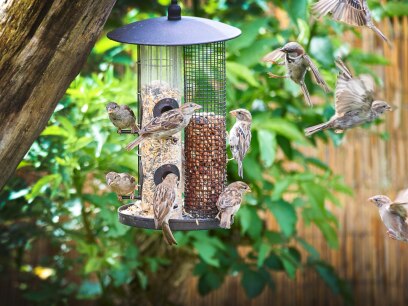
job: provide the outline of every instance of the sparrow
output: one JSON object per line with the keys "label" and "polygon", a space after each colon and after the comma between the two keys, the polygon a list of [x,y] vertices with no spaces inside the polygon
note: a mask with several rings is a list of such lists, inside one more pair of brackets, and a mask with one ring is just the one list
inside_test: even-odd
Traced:
{"label": "sparrow", "polygon": [[238,173],[241,178],[243,178],[243,168],[242,163],[245,156],[250,146],[251,138],[251,128],[252,118],[251,114],[248,110],[244,109],[237,109],[230,112],[232,116],[236,117],[236,121],[229,133],[229,137],[230,149],[233,155],[233,159],[237,160],[238,166]]}
{"label": "sparrow", "polygon": [[216,218],[220,220],[220,227],[223,228],[230,229],[232,219],[239,209],[243,198],[244,193],[251,192],[250,187],[245,183],[241,181],[237,181],[230,184],[226,188],[220,195],[216,204],[219,211]]}
{"label": "sparrow", "polygon": [[362,75],[357,78],[353,78],[352,74],[342,61],[341,59],[337,59],[336,64],[340,71],[337,81],[335,96],[335,113],[328,122],[313,126],[305,129],[305,135],[309,136],[319,131],[327,129],[334,129],[336,133],[341,133],[345,130],[374,120],[382,115],[385,111],[391,111],[393,108],[384,101],[374,100],[374,81],[370,75]]}
{"label": "sparrow", "polygon": [[390,43],[386,36],[374,25],[370,11],[366,0],[321,0],[312,6],[312,10],[314,14],[317,18],[321,18],[331,12],[333,20],[339,21],[353,26],[364,26],[369,28],[372,30],[386,42],[390,45]]}
{"label": "sparrow", "polygon": [[158,184],[155,188],[153,206],[155,227],[157,230],[160,226],[162,229],[163,237],[167,244],[170,245],[177,244],[177,241],[175,239],[169,226],[169,221],[174,204],[176,200],[176,196],[178,181],[178,176],[172,173],[170,173],[163,179],[162,183]]}
{"label": "sparrow", "polygon": [[408,199],[406,198],[401,201],[397,198],[394,202],[390,200],[390,198],[384,195],[377,195],[370,198],[369,197],[369,201],[375,204],[379,209],[380,216],[384,224],[387,229],[387,233],[390,238],[401,241],[408,242]]}
{"label": "sparrow", "polygon": [[189,123],[192,116],[194,112],[202,108],[200,105],[193,103],[186,103],[179,108],[173,109],[163,113],[159,116],[154,118],[142,128],[139,132],[139,137],[135,140],[128,144],[126,148],[128,151],[132,149],[141,144],[144,140],[148,138],[163,139],[168,138],[184,129]]}
{"label": "sparrow", "polygon": [[110,189],[117,194],[118,198],[118,200],[122,201],[122,196],[125,195],[130,195],[130,199],[134,199],[134,190],[137,189],[136,182],[135,184],[136,181],[134,177],[127,173],[123,173],[109,172],[106,176],[106,182]]}
{"label": "sparrow", "polygon": [[289,78],[300,86],[308,105],[312,106],[310,95],[305,83],[305,76],[307,71],[311,70],[314,77],[318,85],[323,88],[325,92],[329,92],[328,86],[320,74],[317,68],[305,51],[301,45],[296,42],[289,42],[284,46],[269,53],[263,59],[264,62],[269,62],[276,64],[282,65],[281,60],[284,60],[284,64],[287,69],[287,75],[283,76],[278,76],[268,72],[268,75],[272,78]]}
{"label": "sparrow", "polygon": [[111,102],[107,104],[106,109],[108,113],[110,119],[114,126],[118,128],[118,133],[120,134],[122,133],[122,129],[131,128],[131,133],[137,133],[139,129],[136,124],[136,118],[134,113],[130,107],[126,105],[119,105],[115,102]]}

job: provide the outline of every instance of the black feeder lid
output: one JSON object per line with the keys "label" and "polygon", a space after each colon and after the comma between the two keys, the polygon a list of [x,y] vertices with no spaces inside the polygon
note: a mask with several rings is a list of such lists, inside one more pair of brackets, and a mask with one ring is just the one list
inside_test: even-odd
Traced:
{"label": "black feeder lid", "polygon": [[202,44],[224,41],[232,39],[240,35],[241,31],[237,28],[223,23],[203,18],[193,17],[181,16],[181,10],[176,1],[172,1],[168,11],[168,17],[161,17],[135,22],[116,29],[106,35],[112,40],[123,43],[142,45],[161,46],[178,46]]}

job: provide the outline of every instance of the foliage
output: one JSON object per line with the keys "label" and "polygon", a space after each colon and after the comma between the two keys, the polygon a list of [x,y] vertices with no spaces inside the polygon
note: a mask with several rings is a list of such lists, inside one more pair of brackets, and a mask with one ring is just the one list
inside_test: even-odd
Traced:
{"label": "foliage", "polygon": [[[386,64],[386,59],[355,50],[341,39],[343,31],[352,29],[326,19],[322,23],[310,22],[308,1],[241,1],[210,1],[201,7],[184,8],[187,12],[228,22],[243,29],[243,36],[228,43],[228,108],[246,107],[252,111],[254,119],[252,148],[244,162],[245,179],[253,191],[239,212],[230,231],[221,230],[202,232],[175,233],[180,246],[172,249],[163,246],[160,233],[129,228],[118,223],[116,213],[119,203],[114,195],[108,192],[104,184],[104,174],[109,170],[135,172],[137,160],[134,154],[127,153],[122,149],[129,136],[116,134],[108,120],[104,108],[110,99],[136,108],[135,48],[114,43],[103,37],[97,43],[81,75],[76,78],[59,104],[48,125],[19,166],[17,173],[0,194],[1,241],[1,271],[19,271],[19,284],[30,282],[36,286],[19,286],[26,298],[39,304],[55,305],[65,303],[70,299],[98,299],[106,305],[137,301],[141,304],[165,304],[174,299],[174,288],[193,271],[198,278],[198,291],[204,295],[220,287],[228,276],[238,276],[248,297],[255,298],[267,287],[274,288],[274,273],[283,272],[294,279],[298,271],[308,269],[316,271],[332,290],[351,302],[350,289],[329,264],[320,258],[318,253],[297,231],[299,224],[318,227],[330,247],[337,248],[339,244],[337,235],[338,221],[331,211],[332,207],[341,205],[337,197],[341,193],[350,194],[350,189],[321,161],[303,152],[316,144],[316,138],[306,139],[301,132],[305,127],[325,120],[333,114],[332,95],[326,96],[308,77],[307,84],[319,105],[312,109],[306,107],[299,88],[290,81],[269,79],[266,74],[271,68],[259,62],[264,54],[290,40],[297,40],[303,44],[316,62],[330,86],[334,89],[336,73],[333,63],[337,55],[344,54],[357,73],[370,72],[365,65]],[[153,4],[142,1],[119,1],[106,30],[120,24],[164,14],[168,1],[163,1]],[[38,252],[38,244],[42,241],[49,247],[35,268],[25,253]],[[391,2],[383,9],[376,7],[376,16],[398,13],[398,2]],[[289,23],[285,25],[270,12],[272,4],[288,14]],[[317,134],[323,141],[338,144],[342,138],[329,132]],[[229,181],[237,180],[236,162],[228,164]],[[272,67],[275,73],[284,73],[280,67]],[[278,226],[270,225],[273,218]]]}

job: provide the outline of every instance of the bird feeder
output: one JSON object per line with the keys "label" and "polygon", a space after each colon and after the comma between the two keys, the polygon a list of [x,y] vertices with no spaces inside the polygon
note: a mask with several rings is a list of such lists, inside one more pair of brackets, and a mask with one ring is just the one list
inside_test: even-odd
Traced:
{"label": "bird feeder", "polygon": [[182,104],[191,102],[201,105],[202,109],[195,113],[184,132],[184,141],[180,132],[174,136],[172,141],[148,140],[139,147],[138,168],[138,177],[140,209],[144,214],[129,213],[134,204],[125,205],[119,208],[119,221],[124,224],[142,228],[154,228],[153,216],[146,217],[153,209],[153,196],[156,185],[160,183],[167,174],[174,173],[180,178],[179,194],[176,201],[181,213],[174,216],[169,223],[172,230],[193,230],[214,228],[218,226],[216,201],[226,185],[226,75],[225,42],[242,34],[239,29],[216,21],[201,18],[181,16],[181,10],[176,1],[172,0],[168,10],[168,16],[145,20],[129,24],[108,33],[108,38],[118,42],[137,45],[138,109],[138,124],[142,127],[153,118]]}

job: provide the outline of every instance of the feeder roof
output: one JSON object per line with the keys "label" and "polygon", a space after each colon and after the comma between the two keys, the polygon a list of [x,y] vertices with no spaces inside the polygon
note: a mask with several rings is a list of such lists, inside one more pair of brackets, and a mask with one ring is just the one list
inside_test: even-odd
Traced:
{"label": "feeder roof", "polygon": [[230,40],[240,35],[241,31],[237,28],[223,23],[207,19],[196,17],[188,17],[184,16],[179,20],[170,20],[166,17],[154,18],[132,23],[116,29],[108,33],[108,38],[123,43],[143,45],[164,46],[177,46],[201,44]]}

